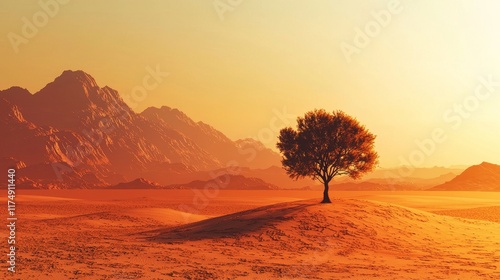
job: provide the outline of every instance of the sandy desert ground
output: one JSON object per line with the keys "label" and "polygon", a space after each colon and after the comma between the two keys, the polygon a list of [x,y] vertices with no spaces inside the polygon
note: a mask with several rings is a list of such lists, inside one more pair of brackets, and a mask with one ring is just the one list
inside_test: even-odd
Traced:
{"label": "sandy desert ground", "polygon": [[[333,205],[318,204],[321,193],[314,191],[223,191],[205,194],[188,190],[71,190],[32,191],[22,190],[17,197],[17,261],[15,274],[8,273],[5,261],[2,266],[1,279],[457,279],[500,279],[500,193],[458,192],[332,192]],[[9,235],[4,226],[1,232],[2,236]],[[7,244],[5,240],[3,253],[6,257]],[[1,216],[6,217],[6,209],[2,209]]]}

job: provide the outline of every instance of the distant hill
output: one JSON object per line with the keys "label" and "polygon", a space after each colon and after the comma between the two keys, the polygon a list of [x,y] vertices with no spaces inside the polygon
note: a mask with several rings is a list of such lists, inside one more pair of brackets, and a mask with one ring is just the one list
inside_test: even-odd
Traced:
{"label": "distant hill", "polygon": [[161,187],[159,184],[150,181],[143,178],[138,178],[138,179],[128,182],[124,183],[120,183],[116,185],[108,187],[110,188],[108,189],[157,189]]}
{"label": "distant hill", "polygon": [[443,184],[434,187],[429,190],[444,191],[500,191],[500,165],[484,162],[480,164],[472,166],[468,168],[459,175],[453,179]]}
{"label": "distant hill", "polygon": [[231,175],[227,174],[215,178],[210,180],[196,180],[189,183],[183,184],[168,185],[167,188],[195,189],[212,188],[216,187],[221,190],[225,190],[229,189],[236,190],[269,190],[278,189],[277,186],[266,182],[261,179],[257,178],[249,178],[242,175]]}

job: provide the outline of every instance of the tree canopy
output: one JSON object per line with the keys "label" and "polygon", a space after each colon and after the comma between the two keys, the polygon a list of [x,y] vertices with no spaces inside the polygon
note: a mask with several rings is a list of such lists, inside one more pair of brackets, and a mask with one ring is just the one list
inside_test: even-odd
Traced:
{"label": "tree canopy", "polygon": [[288,175],[294,179],[310,177],[324,184],[324,192],[323,203],[331,203],[328,194],[328,184],[335,176],[346,175],[355,179],[359,178],[365,173],[373,170],[378,161],[378,155],[374,150],[374,141],[376,137],[372,134],[354,118],[341,111],[329,113],[322,109],[307,112],[304,117],[297,118],[297,130],[288,127],[281,130],[277,147],[282,154],[282,164]]}

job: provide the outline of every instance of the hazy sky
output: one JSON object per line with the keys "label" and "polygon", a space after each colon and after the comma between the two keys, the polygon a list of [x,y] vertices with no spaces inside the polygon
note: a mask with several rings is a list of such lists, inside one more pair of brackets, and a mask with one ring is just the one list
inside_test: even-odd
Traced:
{"label": "hazy sky", "polygon": [[[295,120],[283,116],[299,116],[312,109],[341,110],[355,117],[377,136],[376,144],[382,167],[397,166],[404,160],[416,166],[475,164],[486,161],[500,164],[500,3],[495,1],[330,1],[253,0],[179,1],[115,1],[79,0],[67,1],[43,0],[39,1],[0,1],[0,8],[0,89],[18,85],[36,92],[66,69],[81,69],[92,75],[101,87],[107,85],[118,90],[128,101],[135,111],[140,112],[148,107],[165,105],[178,108],[197,121],[209,123],[233,139],[249,137],[260,138],[267,146],[274,147],[278,127],[295,124]],[[148,68],[170,73],[167,77],[157,76],[157,80],[148,79]],[[48,8],[41,7],[39,3],[49,3]]]}

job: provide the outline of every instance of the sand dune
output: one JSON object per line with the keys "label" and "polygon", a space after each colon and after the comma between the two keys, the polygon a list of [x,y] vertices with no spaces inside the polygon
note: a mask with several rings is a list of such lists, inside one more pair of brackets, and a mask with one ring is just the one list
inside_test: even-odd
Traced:
{"label": "sand dune", "polygon": [[[336,198],[331,205],[319,204],[317,198],[310,200],[297,200],[296,196],[309,196],[308,192],[267,192],[264,198],[262,192],[234,191],[223,192],[197,213],[187,213],[179,210],[180,203],[190,203],[193,197],[184,192],[147,192],[113,191],[93,191],[55,192],[59,196],[69,195],[77,200],[27,199],[19,209],[19,219],[23,222],[18,234],[18,272],[12,277],[6,278],[6,269],[0,273],[2,279],[427,279],[498,279],[500,275],[500,223],[486,221],[484,213],[496,209],[487,198],[483,208],[458,209],[458,200],[444,199],[439,209],[449,212],[439,214],[462,216],[468,219],[441,215],[394,204],[399,196],[403,205],[414,205],[426,210],[425,195],[405,200],[400,192],[395,196],[354,192],[334,193],[345,198]],[[430,192],[431,196],[427,205],[433,204],[438,193]],[[460,194],[465,196],[479,198],[479,194]],[[115,195],[102,200],[102,193]],[[464,206],[470,206],[470,201],[464,200]],[[480,200],[474,200],[474,205],[480,205]]]}
{"label": "sand dune", "polygon": [[[331,205],[318,204],[314,201],[302,201],[268,206],[168,229],[153,231],[147,240],[164,244],[193,242],[197,244],[211,244],[212,250],[224,252],[225,256],[230,256],[231,267],[238,267],[243,271],[250,268],[253,274],[260,275],[261,279],[285,278],[342,279],[357,276],[353,279],[448,279],[459,276],[463,279],[495,279],[493,275],[499,276],[500,251],[500,224],[476,221],[465,221],[392,205],[355,200],[337,200]],[[211,273],[227,276],[216,267],[228,265],[221,263],[211,265]],[[198,259],[215,255],[193,253]],[[270,264],[261,262],[270,259]]]}
{"label": "sand dune", "polygon": [[139,209],[131,209],[122,213],[128,216],[140,219],[150,219],[163,224],[170,225],[178,225],[183,224],[187,222],[195,222],[206,219],[211,218],[211,216],[205,215],[199,215],[171,209],[167,208],[143,208]]}

